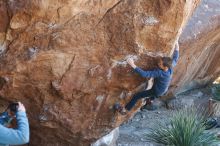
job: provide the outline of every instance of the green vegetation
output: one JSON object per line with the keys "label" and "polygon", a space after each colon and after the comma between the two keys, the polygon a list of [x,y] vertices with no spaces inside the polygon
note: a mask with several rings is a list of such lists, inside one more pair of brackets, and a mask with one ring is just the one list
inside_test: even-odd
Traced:
{"label": "green vegetation", "polygon": [[153,141],[157,143],[172,146],[210,146],[214,145],[217,141],[217,140],[216,136],[212,133],[206,132],[204,122],[205,122],[205,118],[202,114],[198,114],[197,110],[195,109],[185,109],[174,113],[174,114],[167,125],[158,124],[155,128],[151,129],[151,133],[147,134],[147,139],[151,141]]}

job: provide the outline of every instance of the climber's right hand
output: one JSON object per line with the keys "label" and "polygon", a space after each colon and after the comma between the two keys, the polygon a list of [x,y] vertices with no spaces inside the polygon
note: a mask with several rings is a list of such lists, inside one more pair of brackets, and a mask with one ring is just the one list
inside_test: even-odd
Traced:
{"label": "climber's right hand", "polygon": [[175,50],[179,51],[179,42],[177,41],[175,45]]}
{"label": "climber's right hand", "polygon": [[127,61],[128,64],[134,68],[136,68],[136,64],[135,66],[134,61],[132,58],[128,58]]}

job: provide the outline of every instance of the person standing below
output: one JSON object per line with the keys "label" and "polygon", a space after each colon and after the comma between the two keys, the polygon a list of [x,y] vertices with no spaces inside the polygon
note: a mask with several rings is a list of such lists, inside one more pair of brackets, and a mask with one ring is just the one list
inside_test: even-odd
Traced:
{"label": "person standing below", "polygon": [[158,64],[158,68],[154,70],[151,70],[145,71],[140,68],[136,66],[132,58],[129,58],[127,61],[130,66],[141,76],[145,78],[146,77],[150,78],[154,78],[154,82],[153,87],[149,90],[142,91],[135,94],[134,95],[130,101],[125,107],[119,107],[118,110],[121,114],[125,114],[133,108],[137,102],[139,100],[143,98],[147,97],[151,100],[154,100],[155,97],[158,97],[164,95],[167,91],[171,81],[173,72],[173,67],[176,66],[179,56],[179,44],[178,41],[175,45],[175,50],[173,56],[173,58],[167,57],[163,57],[159,59]]}
{"label": "person standing below", "polygon": [[[1,123],[0,126],[0,146],[16,145],[20,145],[25,144],[29,142],[29,135],[30,137],[29,129],[29,125],[28,120],[26,115],[26,111],[24,105],[22,103],[18,102],[17,105],[15,115],[17,123],[17,128],[13,129],[14,128],[9,128],[5,125]],[[5,117],[10,119],[10,115],[9,113],[9,117]]]}

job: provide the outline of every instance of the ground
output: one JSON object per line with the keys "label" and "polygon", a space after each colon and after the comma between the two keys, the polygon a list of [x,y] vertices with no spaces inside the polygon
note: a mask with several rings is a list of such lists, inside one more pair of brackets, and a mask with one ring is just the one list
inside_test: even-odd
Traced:
{"label": "ground", "polygon": [[[133,118],[129,120],[120,127],[120,135],[117,141],[117,146],[160,146],[160,145],[147,141],[146,138],[145,134],[149,132],[149,129],[155,126],[155,125],[158,121],[164,123],[166,123],[174,110],[184,107],[202,105],[202,107],[208,107],[208,99],[212,97],[211,92],[211,88],[210,86],[202,88],[192,90],[181,94],[177,95],[175,99],[168,104],[171,109],[168,109],[164,107],[160,107],[160,108],[154,111],[139,111]],[[213,131],[220,132],[220,129],[213,129]]]}

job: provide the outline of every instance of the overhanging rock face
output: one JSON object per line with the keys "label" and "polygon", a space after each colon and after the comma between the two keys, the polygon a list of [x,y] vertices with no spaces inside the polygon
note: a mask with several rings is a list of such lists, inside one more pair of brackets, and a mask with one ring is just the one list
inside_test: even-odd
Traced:
{"label": "overhanging rock face", "polygon": [[179,93],[187,90],[193,88],[206,85],[206,84],[211,83],[220,75],[220,12],[220,1],[216,0],[208,1],[210,0],[202,0],[201,4],[198,7],[189,21],[180,38],[181,45],[180,46],[181,50],[180,51],[181,57],[177,66],[175,69],[175,73],[170,90],[176,93]]}
{"label": "overhanging rock face", "polygon": [[1,53],[0,68],[0,83],[2,100],[20,100],[26,105],[31,125],[31,145],[42,145],[46,146],[55,145],[71,145],[78,146],[83,145],[88,145],[97,139],[106,134],[130,117],[121,117],[113,113],[112,108],[114,103],[120,101],[124,102],[129,100],[128,96],[143,82],[143,79],[134,74],[124,61],[129,56],[134,58],[139,66],[143,68],[148,69],[155,67],[155,57],[160,56],[167,56],[172,54],[174,43],[181,33],[183,28],[194,9],[198,5],[199,0],[112,0],[68,0],[64,1],[58,0],[20,0],[14,1],[2,0],[0,3],[0,48]]}

